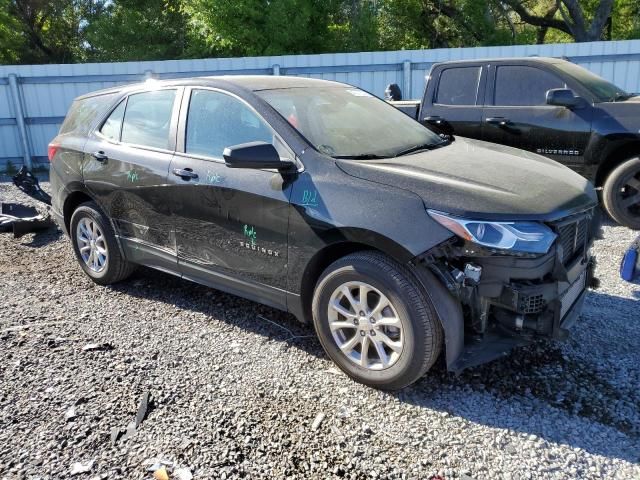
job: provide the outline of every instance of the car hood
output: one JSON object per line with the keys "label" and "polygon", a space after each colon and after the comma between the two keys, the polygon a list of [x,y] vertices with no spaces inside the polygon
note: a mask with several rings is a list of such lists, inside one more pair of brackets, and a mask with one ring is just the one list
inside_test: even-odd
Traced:
{"label": "car hood", "polygon": [[450,145],[435,149],[391,159],[358,161],[352,160],[337,160],[337,165],[347,174],[366,180],[409,190],[420,196],[428,208],[474,218],[486,218],[510,220],[521,219],[554,220],[589,208],[597,204],[597,197],[593,186],[584,178],[558,163],[536,154],[500,145],[459,137]]}

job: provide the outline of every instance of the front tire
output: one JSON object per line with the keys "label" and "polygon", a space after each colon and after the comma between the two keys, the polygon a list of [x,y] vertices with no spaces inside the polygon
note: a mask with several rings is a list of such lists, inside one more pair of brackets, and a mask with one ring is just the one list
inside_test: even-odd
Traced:
{"label": "front tire", "polygon": [[73,213],[70,224],[70,234],[76,258],[84,272],[96,283],[102,285],[109,285],[125,279],[135,270],[135,265],[127,261],[123,257],[113,230],[109,221],[94,202],[87,202],[80,205]]}
{"label": "front tire", "polygon": [[617,222],[622,225],[636,230],[640,230],[640,158],[636,157],[628,160],[617,167],[610,173],[605,182],[603,188],[602,198],[605,209],[610,216]]}
{"label": "front tire", "polygon": [[378,252],[366,251],[348,255],[330,265],[321,276],[316,286],[312,306],[314,325],[323,348],[341,370],[358,382],[381,389],[393,390],[405,387],[422,377],[438,358],[442,347],[442,329],[433,305],[418,282],[407,268]]}

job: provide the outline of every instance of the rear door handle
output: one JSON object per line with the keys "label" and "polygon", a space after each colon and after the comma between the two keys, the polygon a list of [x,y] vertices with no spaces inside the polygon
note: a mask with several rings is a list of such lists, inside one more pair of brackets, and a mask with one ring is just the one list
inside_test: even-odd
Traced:
{"label": "rear door handle", "polygon": [[194,179],[198,178],[198,174],[194,172],[191,168],[186,168],[182,169],[176,168],[174,169],[173,170],[173,174],[177,176],[181,177],[184,179]]}
{"label": "rear door handle", "polygon": [[501,126],[505,126],[511,123],[509,119],[508,118],[500,117],[488,117],[490,118],[486,118],[485,122],[489,124]]}
{"label": "rear door handle", "polygon": [[99,162],[104,162],[108,160],[108,156],[102,151],[96,151],[91,154],[92,157]]}
{"label": "rear door handle", "polygon": [[436,125],[440,125],[447,121],[443,118],[439,116],[428,116],[423,119],[428,123]]}

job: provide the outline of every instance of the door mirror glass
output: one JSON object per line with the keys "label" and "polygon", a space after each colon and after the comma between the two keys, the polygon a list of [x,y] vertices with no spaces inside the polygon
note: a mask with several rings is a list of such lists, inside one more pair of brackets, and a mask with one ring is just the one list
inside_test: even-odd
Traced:
{"label": "door mirror glass", "polygon": [[559,106],[569,108],[578,107],[581,103],[581,98],[574,95],[573,91],[569,89],[552,89],[547,91],[546,96],[546,102],[548,105]]}
{"label": "door mirror glass", "polygon": [[281,171],[291,169],[294,164],[289,161],[282,161],[276,149],[272,144],[264,142],[250,142],[237,145],[231,146],[225,148],[223,154],[227,167],[234,168],[267,169],[277,169]]}

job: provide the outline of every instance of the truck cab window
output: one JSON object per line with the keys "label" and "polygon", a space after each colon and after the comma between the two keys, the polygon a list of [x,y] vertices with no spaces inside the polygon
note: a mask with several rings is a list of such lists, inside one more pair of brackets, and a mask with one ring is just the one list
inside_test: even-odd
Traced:
{"label": "truck cab window", "polygon": [[565,84],[560,78],[549,72],[535,67],[534,66],[498,66],[496,72],[494,104],[497,106],[538,106],[546,104],[546,92],[551,89],[560,88],[564,88]]}
{"label": "truck cab window", "polygon": [[448,68],[442,71],[439,81],[437,94],[434,103],[446,105],[475,105],[476,103],[481,70],[480,66],[474,66],[470,67],[466,67]]}

